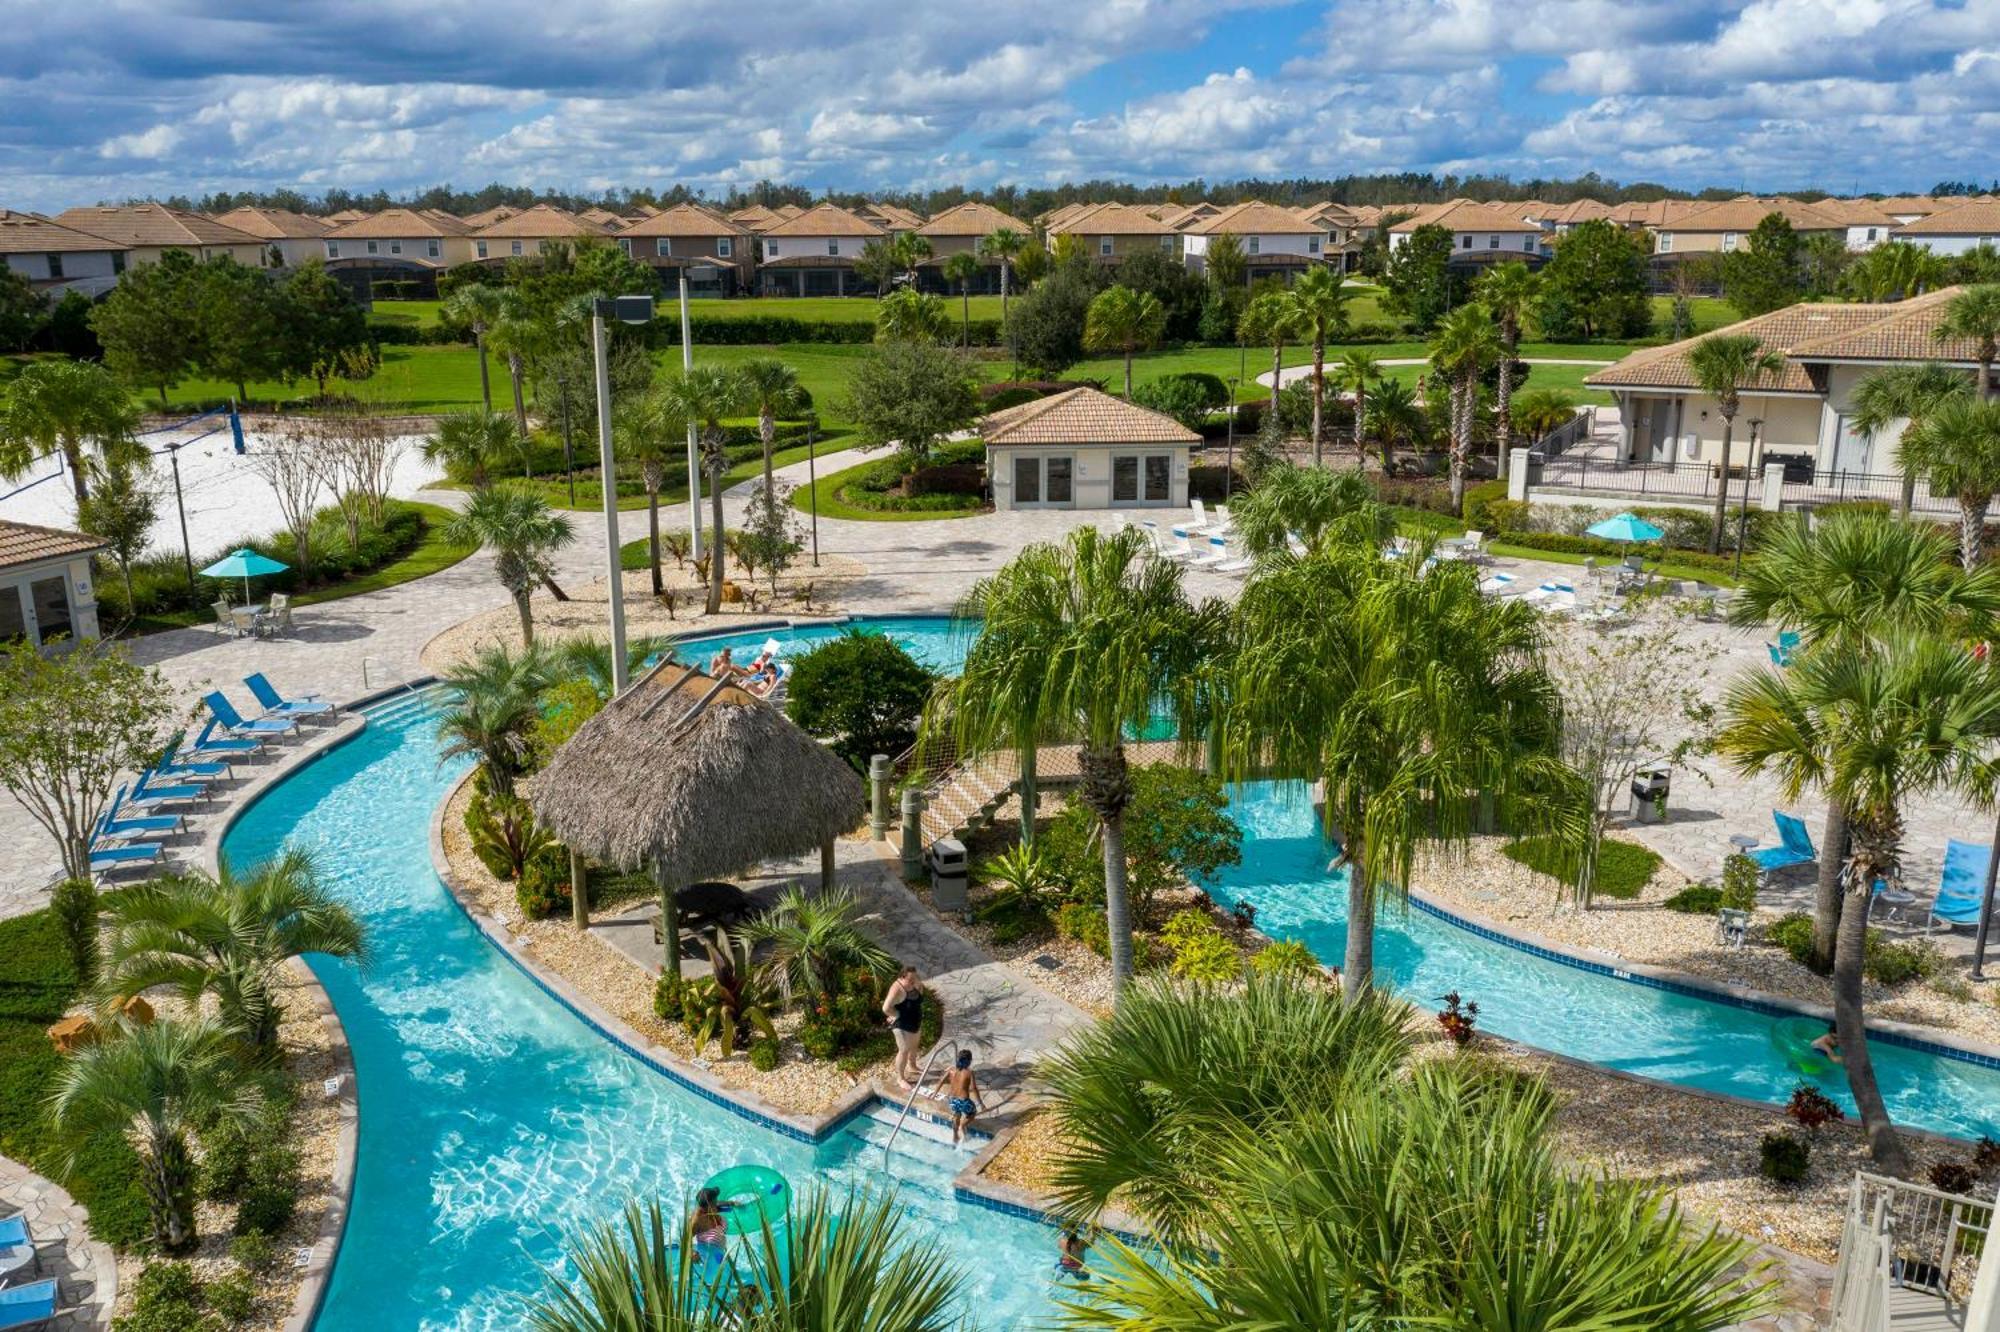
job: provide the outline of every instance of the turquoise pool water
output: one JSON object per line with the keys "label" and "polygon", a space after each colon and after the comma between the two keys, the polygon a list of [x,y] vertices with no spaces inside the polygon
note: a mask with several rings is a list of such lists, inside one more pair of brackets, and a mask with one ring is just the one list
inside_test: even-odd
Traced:
{"label": "turquoise pool water", "polygon": [[733,658],[740,666],[755,657],[765,643],[775,638],[783,647],[785,656],[795,656],[852,629],[892,637],[925,666],[950,677],[960,672],[973,637],[955,628],[949,617],[916,616],[859,618],[839,624],[800,625],[795,628],[777,627],[731,634],[708,635],[687,639],[681,653],[683,659],[701,665],[724,646],[732,648]]}
{"label": "turquoise pool water", "polygon": [[[681,1199],[722,1166],[745,1161],[773,1165],[800,1187],[813,1179],[881,1185],[880,1125],[862,1119],[818,1148],[773,1133],[680,1087],[582,1022],[489,945],[449,898],[431,868],[427,837],[432,813],[461,769],[438,763],[430,722],[391,716],[288,778],[242,816],[225,841],[232,862],[248,864],[291,844],[319,849],[339,895],[368,922],[376,957],[369,970],[314,959],[354,1047],[360,1098],[360,1134],[352,1212],[317,1327],[322,1332],[496,1331],[521,1327],[522,1298],[540,1288],[542,1268],[560,1263],[562,1235],[618,1211],[633,1196]],[[964,1156],[904,1133],[889,1174],[916,1233],[945,1239],[971,1277],[975,1322],[988,1329],[1029,1326],[1046,1307],[1054,1237],[1040,1225],[953,1200],[949,1180]]]}
{"label": "turquoise pool water", "polygon": [[[1791,1064],[1773,1041],[1776,1018],[1766,1013],[1590,971],[1506,945],[1413,907],[1405,914],[1386,908],[1377,926],[1376,965],[1406,998],[1433,1011],[1452,989],[1480,1005],[1479,1027],[1550,1051],[1663,1081],[1765,1101],[1784,1102],[1798,1081],[1811,1079],[1852,1114],[1854,1104],[1839,1070],[1810,1077]],[[1243,863],[1219,874],[1212,894],[1227,906],[1245,900],[1256,906],[1258,927],[1274,937],[1300,940],[1327,962],[1341,961],[1346,933],[1346,877],[1328,873],[1329,853],[1302,785],[1261,783],[1232,792],[1232,811],[1246,832]],[[1870,1047],[1891,1116],[1902,1125],[1970,1138],[2000,1134],[2000,1070],[1878,1039]]]}

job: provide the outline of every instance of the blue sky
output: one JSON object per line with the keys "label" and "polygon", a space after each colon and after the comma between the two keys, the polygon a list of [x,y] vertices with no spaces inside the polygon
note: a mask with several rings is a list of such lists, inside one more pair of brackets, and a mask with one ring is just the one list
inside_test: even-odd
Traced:
{"label": "blue sky", "polygon": [[725,4],[615,0],[325,0],[309,5],[246,0],[0,0],[0,207],[51,209],[103,199],[263,187],[390,189],[503,182],[579,190],[684,183],[716,193],[766,177],[820,187],[875,189],[1113,177],[1143,182],[1423,170],[1650,179],[1688,187],[1922,189],[1943,178],[1993,178],[2000,156],[2000,0],[1300,0],[1014,0],[1004,4],[888,5],[875,0],[732,0]]}

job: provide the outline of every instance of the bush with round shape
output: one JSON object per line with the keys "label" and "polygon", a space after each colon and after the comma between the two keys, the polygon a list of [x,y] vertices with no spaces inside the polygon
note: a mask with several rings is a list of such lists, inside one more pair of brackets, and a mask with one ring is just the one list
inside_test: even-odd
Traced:
{"label": "bush with round shape", "polygon": [[1060,907],[1055,914],[1055,926],[1058,934],[1083,944],[1101,956],[1109,956],[1108,923],[1103,909],[1084,902],[1070,902]]}
{"label": "bush with round shape", "polygon": [[1316,955],[1302,942],[1295,940],[1282,940],[1273,943],[1255,954],[1251,959],[1251,970],[1260,975],[1314,976],[1323,972],[1323,967]]}
{"label": "bush with round shape", "polygon": [[752,1042],[748,1051],[748,1059],[752,1067],[762,1072],[769,1072],[776,1069],[780,1061],[780,1048],[776,1039],[760,1037]]}
{"label": "bush with round shape", "polygon": [[276,1256],[275,1245],[271,1237],[260,1232],[252,1232],[234,1237],[229,1246],[230,1256],[243,1270],[254,1273],[261,1273],[271,1266]]}
{"label": "bush with round shape", "polygon": [[1242,960],[1236,948],[1205,911],[1196,908],[1179,911],[1167,921],[1160,933],[1171,954],[1171,966],[1175,975],[1187,980],[1207,982],[1221,982],[1235,979],[1242,974]]}
{"label": "bush with round shape", "polygon": [[551,842],[537,849],[523,866],[516,887],[517,905],[526,919],[537,919],[569,910],[571,905],[570,856],[567,848],[559,843]]}
{"label": "bush with round shape", "polygon": [[840,1032],[829,1023],[812,1021],[801,1024],[798,1035],[801,1046],[808,1057],[818,1060],[830,1060],[840,1052]]}
{"label": "bush with round shape", "polygon": [[1812,950],[1813,928],[1812,918],[1805,912],[1793,912],[1764,927],[1764,940],[1783,950],[1800,966],[1808,965]]}
{"label": "bush with round shape", "polygon": [[875,753],[898,755],[914,743],[918,723],[936,682],[936,676],[890,637],[851,629],[794,659],[786,700],[786,714],[803,729],[828,741],[833,749],[861,772]]}
{"label": "bush with round shape", "polygon": [[1927,1179],[1931,1186],[1941,1192],[1957,1195],[1972,1195],[1980,1182],[1977,1174],[1969,1165],[1949,1160],[1934,1162],[1927,1172]]}
{"label": "bush with round shape", "polygon": [[1775,1130],[1764,1135],[1760,1142],[1759,1170],[1764,1177],[1780,1185],[1791,1185],[1799,1183],[1807,1177],[1810,1161],[1810,1147],[1805,1138],[1790,1132]]}
{"label": "bush with round shape", "polygon": [[205,1287],[204,1296],[207,1305],[228,1324],[235,1325],[248,1321],[255,1309],[256,1293],[251,1278],[246,1272],[237,1271],[213,1280]]}
{"label": "bush with round shape", "polygon": [[1838,1122],[1844,1119],[1844,1112],[1814,1084],[1800,1081],[1793,1089],[1786,1106],[1786,1114],[1809,1133],[1815,1134],[1828,1123]]}
{"label": "bush with round shape", "polygon": [[679,1023],[684,1017],[684,997],[685,981],[670,974],[663,974],[656,983],[653,1000],[654,1013],[664,1022]]}
{"label": "bush with round shape", "polygon": [[1664,900],[1662,906],[1668,910],[1686,914],[1714,914],[1722,905],[1722,890],[1708,884],[1691,884]]}

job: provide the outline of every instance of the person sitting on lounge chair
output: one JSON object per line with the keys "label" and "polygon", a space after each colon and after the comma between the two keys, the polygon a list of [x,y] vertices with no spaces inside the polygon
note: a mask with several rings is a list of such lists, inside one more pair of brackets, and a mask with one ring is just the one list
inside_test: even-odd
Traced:
{"label": "person sitting on lounge chair", "polygon": [[740,683],[748,692],[760,697],[767,697],[775,690],[782,677],[782,672],[778,662],[771,660],[764,660],[759,663],[755,669],[745,675]]}
{"label": "person sitting on lounge chair", "polygon": [[745,669],[733,662],[733,649],[724,645],[710,660],[707,667],[707,674],[716,679],[724,679],[746,674]]}

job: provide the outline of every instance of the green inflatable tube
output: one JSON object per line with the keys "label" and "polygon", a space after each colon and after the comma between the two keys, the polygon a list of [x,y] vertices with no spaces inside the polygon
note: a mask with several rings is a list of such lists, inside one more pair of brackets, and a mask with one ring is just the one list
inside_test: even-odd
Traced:
{"label": "green inflatable tube", "polygon": [[1771,1039],[1774,1048],[1789,1066],[1809,1076],[1818,1076],[1832,1071],[1834,1063],[1812,1044],[1825,1032],[1826,1023],[1808,1017],[1791,1017],[1775,1020],[1772,1026]]}
{"label": "green inflatable tube", "polygon": [[783,1230],[787,1221],[791,1196],[789,1184],[783,1175],[770,1167],[752,1164],[743,1164],[728,1168],[709,1178],[702,1187],[715,1189],[719,1195],[728,1234],[735,1236],[760,1236],[767,1222],[773,1233]]}

